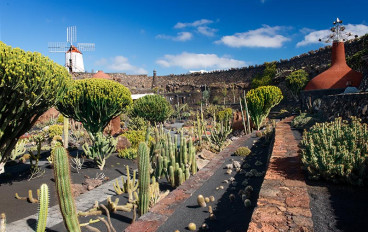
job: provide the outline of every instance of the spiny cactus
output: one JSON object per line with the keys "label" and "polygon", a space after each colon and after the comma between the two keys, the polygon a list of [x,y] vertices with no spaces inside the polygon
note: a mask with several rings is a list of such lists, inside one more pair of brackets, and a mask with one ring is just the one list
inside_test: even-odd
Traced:
{"label": "spiny cactus", "polygon": [[160,179],[164,175],[173,188],[178,186],[190,177],[191,174],[195,174],[197,172],[196,155],[195,149],[192,142],[191,137],[187,140],[181,130],[180,135],[180,145],[179,147],[177,135],[175,138],[173,144],[172,139],[170,133],[165,133],[162,128],[161,130],[155,130],[156,143],[152,145],[152,166],[154,170],[154,175],[156,179]]}
{"label": "spiny cactus", "polygon": [[206,207],[205,197],[204,199],[203,195],[198,195],[197,198],[197,202],[200,207]]}
{"label": "spiny cactus", "polygon": [[42,184],[40,190],[41,188],[40,194],[38,199],[39,205],[38,219],[37,226],[37,232],[44,232],[46,228],[47,219],[49,202],[49,192],[47,184]]}
{"label": "spiny cactus", "polygon": [[0,218],[0,232],[6,232],[6,217],[5,213],[1,213]]}
{"label": "spiny cactus", "polygon": [[70,171],[70,167],[67,152],[64,147],[60,146],[56,146],[53,151],[54,157],[54,175],[56,188],[57,196],[59,202],[59,206],[64,220],[64,223],[68,231],[78,232],[82,231],[80,229],[76,208],[72,194],[71,188]]}
{"label": "spiny cactus", "polygon": [[118,195],[125,193],[125,192],[128,193],[129,201],[132,201],[133,197],[133,192],[135,192],[137,190],[138,186],[138,181],[136,181],[136,171],[133,172],[133,176],[131,180],[129,167],[130,166],[126,165],[126,179],[125,181],[123,177],[121,177],[122,182],[122,186],[121,188],[117,179],[116,180],[114,184],[113,182],[114,188],[115,190]]}
{"label": "spiny cactus", "polygon": [[139,215],[142,215],[148,212],[150,198],[149,194],[150,180],[150,175],[149,170],[150,166],[149,159],[149,151],[147,146],[145,142],[141,142],[138,149],[139,165],[138,164],[139,177],[138,181],[139,183],[139,205],[138,209]]}
{"label": "spiny cactus", "polygon": [[316,123],[309,131],[305,131],[303,135],[302,144],[303,148],[302,153],[302,161],[311,178],[316,179],[324,179],[335,182],[342,182],[357,185],[366,185],[368,180],[367,176],[368,170],[367,164],[368,154],[368,126],[355,117],[351,117],[348,121],[338,118],[331,122],[321,123]]}
{"label": "spiny cactus", "polygon": [[26,151],[25,144],[26,146],[26,140],[22,139],[23,140],[18,140],[18,141],[15,146],[11,153],[10,159],[13,160],[14,160],[18,157],[24,154]]}
{"label": "spiny cactus", "polygon": [[94,160],[97,165],[100,169],[101,170],[103,169],[107,158],[109,158],[112,153],[116,150],[117,141],[118,140],[112,137],[105,137],[101,131],[94,136],[90,134],[92,140],[94,141],[92,146],[90,146],[86,143],[82,145],[83,150],[87,157]]}
{"label": "spiny cactus", "polygon": [[0,87],[1,85],[0,97],[0,174],[4,172],[4,165],[9,158],[18,138],[31,129],[31,128],[42,114],[55,104],[71,80],[70,76],[65,68],[55,63],[48,58],[36,52],[26,52],[18,48],[13,48],[1,42],[0,43]]}

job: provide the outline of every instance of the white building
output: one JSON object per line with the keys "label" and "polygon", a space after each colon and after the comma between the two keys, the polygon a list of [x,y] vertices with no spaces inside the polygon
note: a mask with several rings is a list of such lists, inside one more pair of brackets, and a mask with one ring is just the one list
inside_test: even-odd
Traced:
{"label": "white building", "polygon": [[70,69],[71,67],[71,71],[74,72],[85,72],[83,59],[83,55],[82,54],[75,46],[71,45],[70,49],[65,53],[66,63],[66,67]]}

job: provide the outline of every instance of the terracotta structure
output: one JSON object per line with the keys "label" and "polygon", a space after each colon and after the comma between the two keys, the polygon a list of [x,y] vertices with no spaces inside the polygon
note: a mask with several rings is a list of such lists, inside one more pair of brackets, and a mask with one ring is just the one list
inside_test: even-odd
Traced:
{"label": "terracotta structure", "polygon": [[[113,136],[120,133],[121,132],[120,121],[120,116],[118,116],[113,119],[112,119],[107,127],[108,129],[110,126],[111,132],[109,133]],[[109,75],[100,70],[97,73],[92,76],[92,78],[109,79],[107,80],[111,79]]]}
{"label": "terracotta structure", "polygon": [[359,87],[362,80],[362,74],[353,70],[346,64],[344,42],[334,41],[332,48],[332,63],[330,68],[312,79],[305,88],[306,91],[310,90],[333,89],[343,89],[349,86]]}

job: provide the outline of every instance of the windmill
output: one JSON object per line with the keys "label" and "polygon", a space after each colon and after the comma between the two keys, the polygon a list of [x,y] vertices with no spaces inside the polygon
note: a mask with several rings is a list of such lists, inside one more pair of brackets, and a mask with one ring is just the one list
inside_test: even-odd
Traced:
{"label": "windmill", "polygon": [[67,27],[67,42],[49,42],[48,45],[49,51],[54,53],[59,52],[65,52],[65,65],[71,73],[74,72],[85,72],[82,52],[89,51],[95,51],[95,43],[77,43],[75,47],[75,44],[77,40],[77,31],[76,26]]}

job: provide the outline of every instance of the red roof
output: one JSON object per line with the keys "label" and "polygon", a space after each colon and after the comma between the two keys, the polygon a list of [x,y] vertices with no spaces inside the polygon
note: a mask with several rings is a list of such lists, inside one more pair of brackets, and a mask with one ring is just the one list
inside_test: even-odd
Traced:
{"label": "red roof", "polygon": [[91,77],[94,78],[107,79],[111,79],[109,75],[105,73],[101,70],[100,70]]}
{"label": "red roof", "polygon": [[75,46],[71,45],[71,46],[67,52],[67,53],[72,52],[74,52],[82,54]]}
{"label": "red roof", "polygon": [[332,51],[332,63],[330,68],[315,77],[309,82],[305,88],[305,90],[335,89],[345,88],[349,86],[359,87],[362,79],[362,74],[358,72],[353,70],[346,64],[344,42],[333,42]]}

